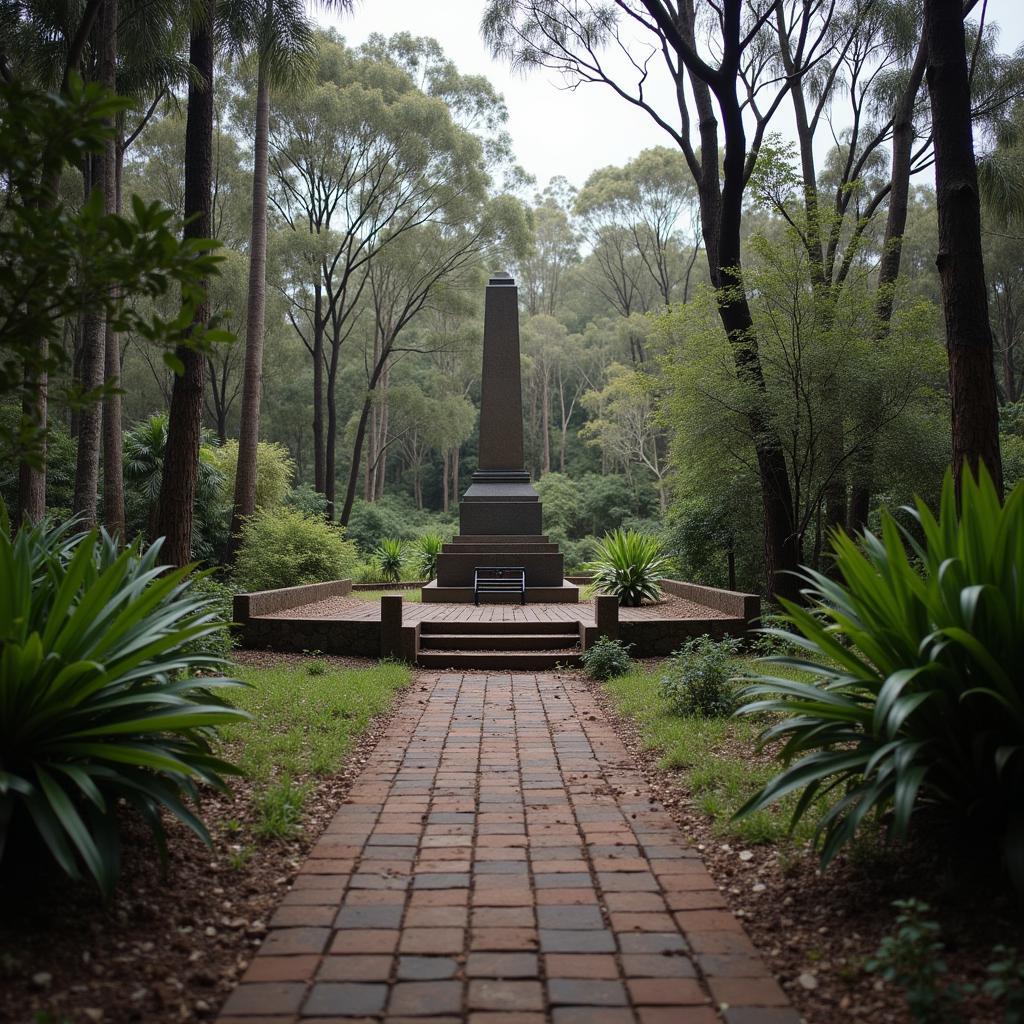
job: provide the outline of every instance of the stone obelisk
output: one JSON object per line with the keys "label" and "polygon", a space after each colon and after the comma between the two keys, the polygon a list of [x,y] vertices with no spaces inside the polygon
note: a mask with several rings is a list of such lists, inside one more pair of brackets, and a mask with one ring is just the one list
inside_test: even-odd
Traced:
{"label": "stone obelisk", "polygon": [[486,287],[478,467],[460,504],[460,534],[437,555],[437,580],[423,587],[422,598],[425,602],[473,600],[474,573],[478,567],[517,567],[525,571],[526,601],[577,601],[578,589],[563,580],[564,560],[556,545],[542,535],[542,505],[525,468],[518,312],[518,291],[510,274],[500,273],[491,278]]}
{"label": "stone obelisk", "polygon": [[523,422],[517,287],[509,273],[498,273],[487,283],[485,305],[478,467],[460,506],[460,526],[462,535],[539,535],[541,531],[541,506],[525,467],[523,444]]}

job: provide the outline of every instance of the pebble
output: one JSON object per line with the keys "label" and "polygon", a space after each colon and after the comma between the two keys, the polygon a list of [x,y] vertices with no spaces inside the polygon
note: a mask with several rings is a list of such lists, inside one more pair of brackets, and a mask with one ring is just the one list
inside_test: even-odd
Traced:
{"label": "pebble", "polygon": [[752,860],[754,856],[753,852],[749,850],[741,850],[738,855],[739,859],[744,862],[748,862]]}
{"label": "pebble", "polygon": [[815,990],[818,986],[818,982],[816,976],[809,972],[803,972],[798,976],[797,981],[802,988],[809,991]]}
{"label": "pebble", "polygon": [[44,989],[49,988],[52,982],[52,975],[48,972],[38,972],[32,975],[31,981],[34,988],[39,989]]}
{"label": "pebble", "polygon": [[95,1024],[101,1024],[104,1018],[104,1012],[102,1009],[94,1007],[88,1007],[83,1009],[83,1012],[86,1017]]}

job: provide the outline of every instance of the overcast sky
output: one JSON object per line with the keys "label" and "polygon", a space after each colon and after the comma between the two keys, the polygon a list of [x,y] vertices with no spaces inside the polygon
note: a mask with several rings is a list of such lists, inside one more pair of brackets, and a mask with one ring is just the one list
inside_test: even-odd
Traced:
{"label": "overcast sky", "polygon": [[[321,22],[334,24],[350,43],[359,44],[373,31],[388,35],[403,31],[435,37],[462,72],[484,74],[504,96],[509,112],[509,128],[519,163],[543,185],[553,176],[562,175],[579,187],[594,169],[611,164],[623,164],[644,148],[672,143],[669,137],[639,110],[615,96],[607,87],[589,84],[568,91],[556,75],[538,71],[526,77],[512,74],[505,64],[491,59],[478,31],[485,0],[356,0],[356,13],[340,19],[318,16]],[[1000,50],[1016,50],[1024,41],[1024,0],[989,0],[987,19],[1000,25]]]}

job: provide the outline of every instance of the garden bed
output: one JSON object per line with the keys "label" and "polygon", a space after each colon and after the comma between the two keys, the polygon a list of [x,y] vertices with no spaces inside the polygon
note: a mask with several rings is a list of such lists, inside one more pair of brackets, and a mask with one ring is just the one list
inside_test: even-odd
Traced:
{"label": "garden bed", "polygon": [[407,668],[346,659],[239,652],[239,676],[254,685],[235,700],[258,715],[252,722],[233,727],[225,736],[223,752],[244,766],[250,776],[234,783],[233,797],[208,796],[202,810],[215,842],[212,852],[178,822],[169,823],[168,870],[164,876],[147,833],[138,822],[126,821],[123,878],[109,906],[104,907],[93,890],[38,868],[5,875],[0,898],[0,1019],[15,1022],[118,1024],[129,1021],[155,1023],[210,1020],[244,970],[310,847],[331,819],[361,767],[362,755],[376,744],[397,694],[411,679]]}
{"label": "garden bed", "polygon": [[[705,859],[731,910],[740,918],[771,970],[808,1022],[868,1021],[872,1024],[904,1024],[912,1020],[902,992],[866,970],[866,964],[895,926],[894,900],[914,898],[930,903],[939,924],[949,971],[942,984],[982,987],[996,944],[1020,947],[1024,939],[1021,917],[1008,896],[987,886],[991,874],[980,869],[971,874],[975,884],[964,884],[963,864],[954,880],[951,860],[938,844],[893,848],[866,839],[840,857],[822,874],[809,847],[810,829],[803,824],[792,840],[787,837],[788,809],[764,811],[736,823],[731,814],[773,773],[771,756],[754,752],[756,729],[751,721],[686,719],[673,714],[658,689],[659,664],[649,663],[601,688],[601,699],[628,748],[634,754],[652,788]],[[994,1024],[1004,1018],[984,995],[974,994],[942,1021],[959,1024]]]}

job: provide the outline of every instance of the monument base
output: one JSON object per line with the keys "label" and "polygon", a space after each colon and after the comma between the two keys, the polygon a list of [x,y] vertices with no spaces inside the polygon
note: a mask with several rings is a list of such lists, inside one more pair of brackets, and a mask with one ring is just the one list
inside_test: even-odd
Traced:
{"label": "monument base", "polygon": [[[580,587],[563,580],[560,586],[541,587],[527,586],[525,596],[526,604],[551,603],[578,603]],[[423,603],[473,603],[474,599],[473,585],[466,587],[454,586],[439,586],[436,580],[422,587],[421,598]],[[481,599],[481,603],[519,604],[521,599],[518,594],[491,594]]]}

